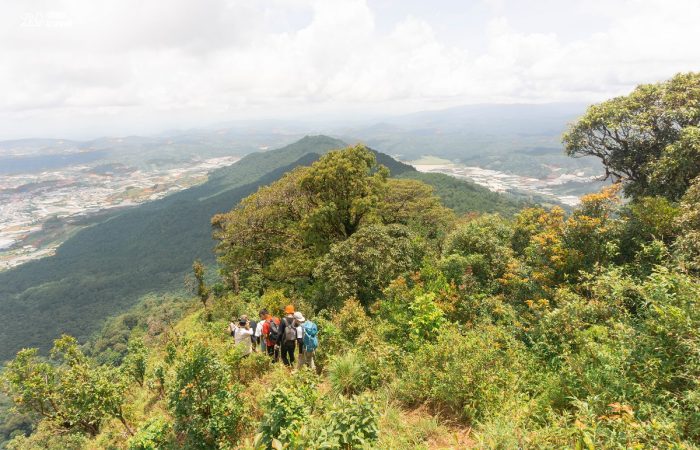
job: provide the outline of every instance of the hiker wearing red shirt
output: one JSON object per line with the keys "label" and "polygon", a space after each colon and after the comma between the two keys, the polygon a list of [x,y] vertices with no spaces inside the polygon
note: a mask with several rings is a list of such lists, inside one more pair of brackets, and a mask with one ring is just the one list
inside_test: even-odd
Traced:
{"label": "hiker wearing red shirt", "polygon": [[274,361],[278,361],[279,357],[279,345],[278,343],[280,335],[280,319],[269,314],[268,309],[262,309],[259,314],[261,321],[264,321],[262,328],[262,334],[266,347],[268,355],[272,357]]}

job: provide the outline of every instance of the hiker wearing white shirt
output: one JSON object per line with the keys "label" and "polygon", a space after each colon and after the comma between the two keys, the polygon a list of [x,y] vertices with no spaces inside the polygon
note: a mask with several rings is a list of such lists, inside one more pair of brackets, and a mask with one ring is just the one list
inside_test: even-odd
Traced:
{"label": "hiker wearing white shirt", "polygon": [[261,318],[257,323],[254,335],[256,339],[259,343],[260,351],[264,353],[266,352],[266,345],[263,338],[263,332],[264,318]]}
{"label": "hiker wearing white shirt", "polygon": [[247,316],[241,316],[236,325],[233,320],[230,322],[229,327],[230,332],[234,339],[234,344],[240,348],[244,356],[249,355],[252,351],[252,342],[251,338],[254,334],[254,330],[250,326]]}
{"label": "hiker wearing white shirt", "polygon": [[295,320],[294,322],[296,330],[298,359],[297,357],[297,368],[301,368],[303,365],[303,333],[302,322],[299,321],[300,317],[303,321],[304,317],[300,312],[295,312],[294,316]]}

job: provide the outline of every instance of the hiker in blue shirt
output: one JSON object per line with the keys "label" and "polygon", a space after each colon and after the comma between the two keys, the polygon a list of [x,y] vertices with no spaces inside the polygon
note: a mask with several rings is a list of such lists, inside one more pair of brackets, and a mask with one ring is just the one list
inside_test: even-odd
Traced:
{"label": "hiker in blue shirt", "polygon": [[305,365],[315,370],[314,356],[316,348],[318,347],[318,341],[317,337],[318,331],[316,324],[309,320],[306,320],[302,313],[298,312],[294,313],[294,321],[300,326],[302,331],[301,346],[299,355],[300,363],[299,368]]}

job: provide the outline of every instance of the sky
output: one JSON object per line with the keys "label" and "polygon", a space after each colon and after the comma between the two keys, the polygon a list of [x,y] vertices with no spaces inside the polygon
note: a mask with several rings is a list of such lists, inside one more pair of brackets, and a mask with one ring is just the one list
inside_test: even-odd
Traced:
{"label": "sky", "polygon": [[0,11],[0,139],[35,137],[87,138],[105,135],[147,134],[175,128],[188,128],[241,119],[340,118],[376,117],[467,104],[502,103],[595,102],[630,92],[637,84],[662,81],[680,71],[700,71],[700,1],[691,0],[128,0],[3,0]]}

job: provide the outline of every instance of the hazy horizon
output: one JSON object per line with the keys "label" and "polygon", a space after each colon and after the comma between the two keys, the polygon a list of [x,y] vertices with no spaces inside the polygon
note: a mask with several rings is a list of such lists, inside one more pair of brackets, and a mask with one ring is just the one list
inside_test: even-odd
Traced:
{"label": "hazy horizon", "polygon": [[584,103],[570,102],[547,102],[545,103],[482,103],[458,105],[447,108],[426,109],[406,112],[398,114],[368,115],[359,115],[339,114],[335,116],[323,116],[291,117],[287,118],[277,117],[243,119],[235,119],[224,121],[214,121],[196,126],[184,127],[172,127],[160,129],[156,128],[142,132],[106,134],[97,132],[92,134],[88,132],[69,135],[18,136],[5,139],[0,136],[0,142],[39,140],[59,140],[85,142],[102,139],[119,139],[133,137],[155,138],[175,136],[192,132],[203,132],[239,128],[245,128],[249,131],[257,131],[266,130],[270,127],[287,127],[282,131],[291,134],[317,135],[322,134],[337,135],[339,131],[350,129],[371,127],[383,124],[394,124],[423,114],[446,113],[463,109],[473,109],[501,107],[562,107],[572,110],[580,110],[582,114],[588,105]]}

